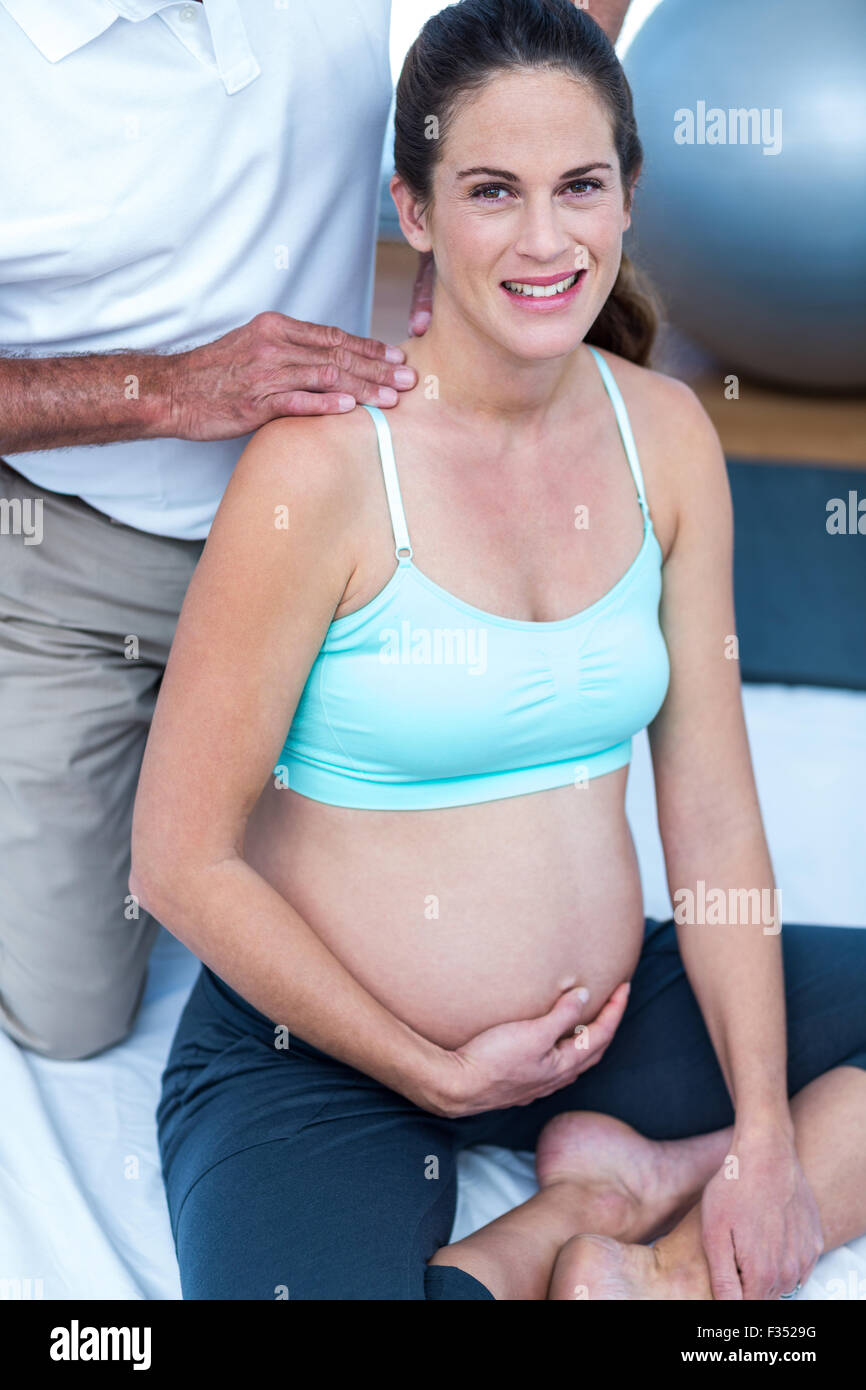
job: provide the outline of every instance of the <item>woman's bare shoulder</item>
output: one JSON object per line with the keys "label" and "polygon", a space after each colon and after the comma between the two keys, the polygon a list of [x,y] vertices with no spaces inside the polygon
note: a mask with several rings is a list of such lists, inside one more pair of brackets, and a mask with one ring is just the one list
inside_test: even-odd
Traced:
{"label": "woman's bare shoulder", "polygon": [[683,380],[653,368],[642,366],[606,349],[597,349],[608,363],[620,388],[636,435],[638,424],[642,425],[647,438],[654,439],[657,434],[669,439],[672,427],[676,426],[676,431],[713,428],[706,411],[695,391]]}
{"label": "woman's bare shoulder", "polygon": [[623,396],[637,446],[651,510],[671,539],[676,531],[678,518],[695,497],[708,491],[716,494],[727,487],[724,455],[715,426],[697,394],[686,382],[658,370],[639,365],[607,350],[600,350],[611,369]]}
{"label": "woman's bare shoulder", "polygon": [[370,476],[370,457],[376,453],[374,426],[366,411],[358,408],[345,414],[333,415],[284,417],[273,420],[256,431],[245,448],[234,471],[231,485],[260,494],[271,493],[274,488],[289,488],[297,497],[307,496],[310,505],[341,500],[351,505]]}
{"label": "woman's bare shoulder", "polygon": [[606,349],[598,349],[609,365],[623,396],[638,446],[644,441],[644,446],[674,462],[679,457],[691,456],[696,446],[704,450],[718,441],[716,429],[697,393],[684,381],[651,367],[643,367]]}
{"label": "woman's bare shoulder", "polygon": [[253,575],[257,584],[291,592],[301,576],[317,576],[337,601],[356,566],[363,541],[363,519],[368,512],[377,447],[374,426],[366,411],[358,409],[341,416],[291,417],[277,419],[260,428],[247,443],[228,482],[209,535],[203,559],[205,574]]}

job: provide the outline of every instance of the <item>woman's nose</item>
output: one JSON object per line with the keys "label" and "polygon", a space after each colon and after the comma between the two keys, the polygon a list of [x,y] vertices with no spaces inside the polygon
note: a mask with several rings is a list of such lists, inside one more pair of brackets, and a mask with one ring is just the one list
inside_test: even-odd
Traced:
{"label": "woman's nose", "polygon": [[557,259],[570,258],[573,239],[567,235],[556,210],[546,199],[543,204],[527,205],[522,211],[522,219],[514,249],[520,254],[545,263]]}

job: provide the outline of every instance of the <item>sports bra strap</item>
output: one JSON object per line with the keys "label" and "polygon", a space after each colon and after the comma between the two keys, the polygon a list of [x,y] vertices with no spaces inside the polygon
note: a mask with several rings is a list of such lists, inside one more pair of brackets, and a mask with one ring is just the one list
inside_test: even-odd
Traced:
{"label": "sports bra strap", "polygon": [[[380,458],[395,543],[395,555],[400,564],[409,564],[413,554],[401,495],[391,432],[386,417],[380,408],[364,403],[376,426]],[[614,409],[619,430],[644,516],[649,517],[643,478],[635,442],[624,400],[614,377],[607,363],[596,349],[587,344],[596,361],[606,389]]]}
{"label": "sports bra strap", "polygon": [[609,397],[613,405],[620,433],[628,461],[637,490],[640,505],[645,516],[649,515],[643,478],[633,434],[625,404],[619,388],[608,364],[595,348],[587,344],[596,361]]}
{"label": "sports bra strap", "polygon": [[395,554],[399,563],[408,565],[413,553],[409,537],[400,489],[392,438],[389,425],[381,409],[365,403],[364,408],[370,413],[376,428],[382,469],[395,543]]}

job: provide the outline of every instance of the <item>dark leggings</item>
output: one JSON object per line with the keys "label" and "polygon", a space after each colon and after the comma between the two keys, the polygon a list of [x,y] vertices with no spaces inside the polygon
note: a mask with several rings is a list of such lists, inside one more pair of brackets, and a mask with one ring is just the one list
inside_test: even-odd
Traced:
{"label": "dark leggings", "polygon": [[[594,1110],[616,1116],[649,1138],[670,1140],[708,1132],[733,1123],[732,1106],[699,1010],[681,964],[673,923],[646,919],[643,947],[623,1021],[602,1060],[570,1085],[530,1105],[449,1120],[434,1117],[380,1083],[292,1036],[286,1050],[273,1024],[203,967],[180,1021],[167,1064],[157,1113],[160,1149],[184,1299],[452,1300],[493,1298],[485,1285],[457,1268],[426,1265],[433,1253],[449,1240],[455,1211],[457,1152],[484,1143],[531,1151],[545,1122],[563,1110]],[[791,1094],[838,1065],[866,1066],[866,930],[788,925],[782,930],[788,1023],[788,1089]]]}

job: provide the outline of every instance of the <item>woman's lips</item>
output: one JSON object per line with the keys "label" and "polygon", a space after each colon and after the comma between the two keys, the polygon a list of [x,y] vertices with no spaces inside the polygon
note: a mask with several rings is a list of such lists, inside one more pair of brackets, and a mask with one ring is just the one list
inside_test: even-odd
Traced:
{"label": "woman's lips", "polygon": [[[579,293],[586,277],[586,269],[576,272],[576,282],[567,290],[552,294],[532,295],[508,289],[505,282],[501,283],[500,288],[507,300],[518,308],[531,312],[549,312],[557,310],[572,303]],[[546,277],[522,282],[511,281],[510,284],[521,283],[542,286],[560,282],[569,277]]]}

